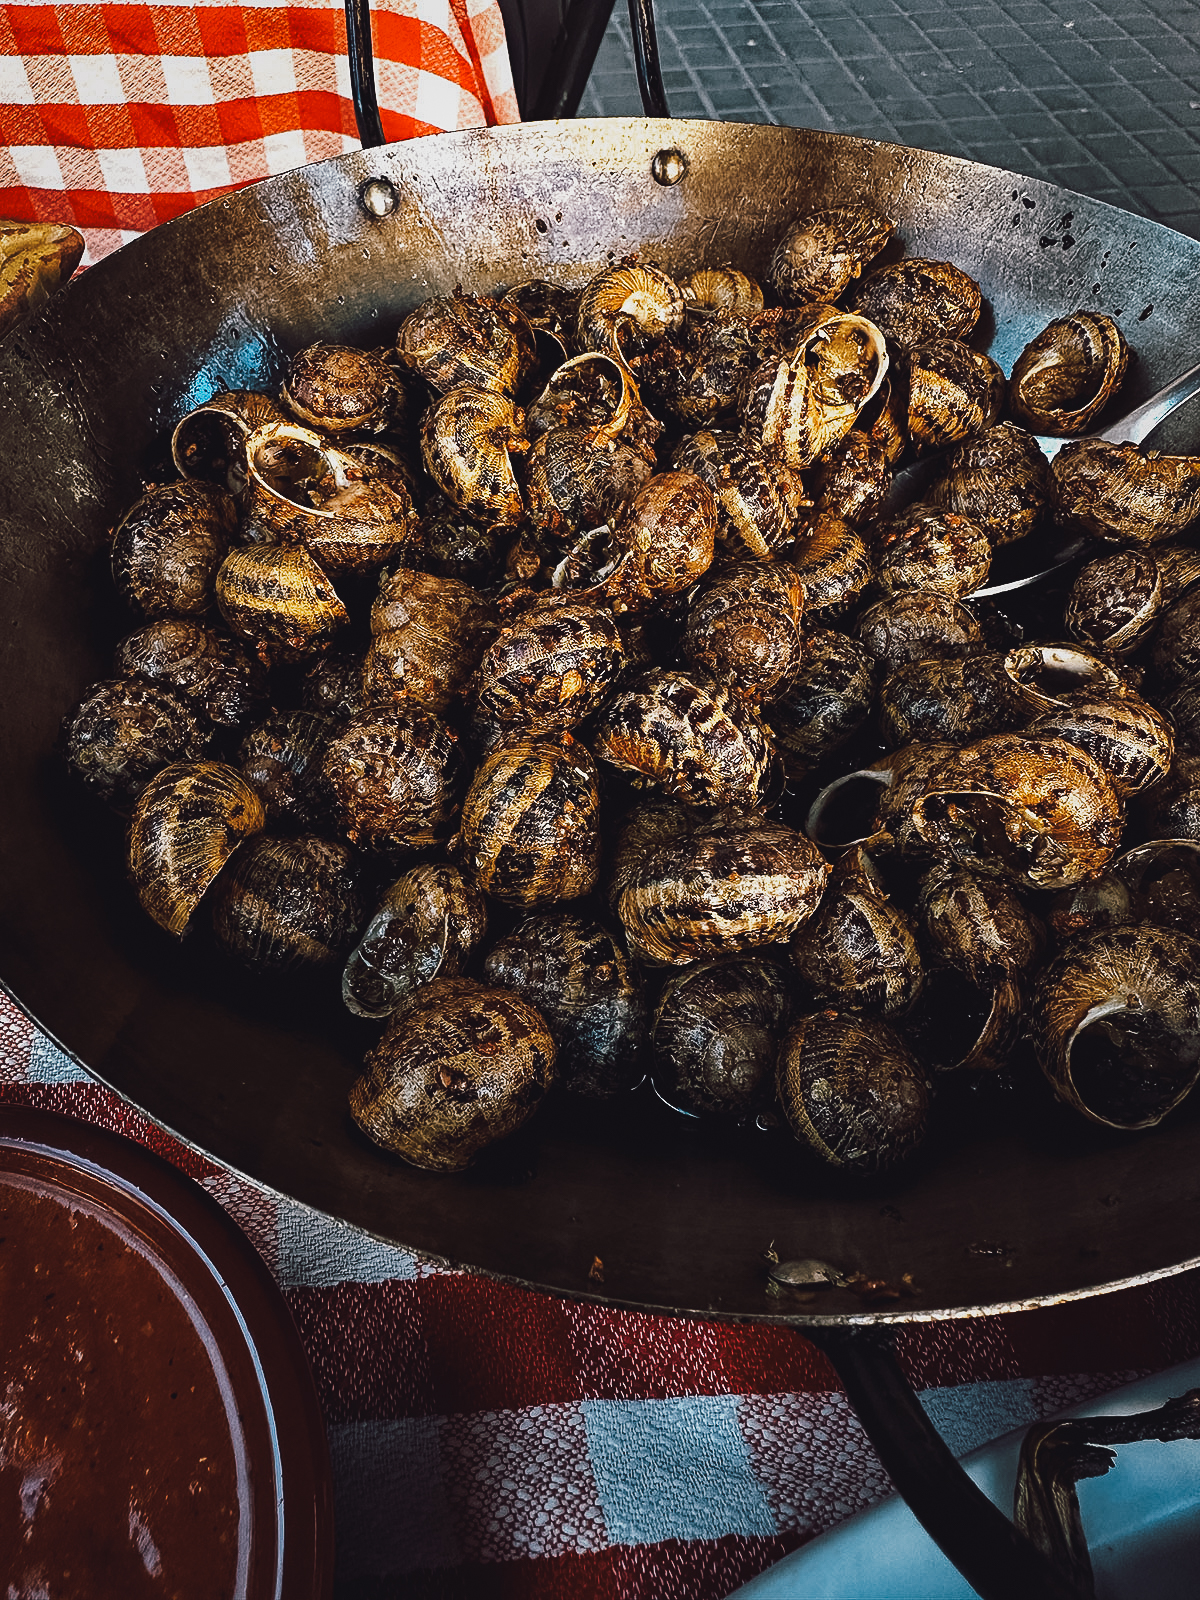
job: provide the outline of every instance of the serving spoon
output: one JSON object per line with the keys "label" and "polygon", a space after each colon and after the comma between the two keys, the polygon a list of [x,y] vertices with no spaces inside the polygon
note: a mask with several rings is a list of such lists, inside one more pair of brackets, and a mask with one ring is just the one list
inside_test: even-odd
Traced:
{"label": "serving spoon", "polygon": [[[1200,366],[1199,362],[1102,430],[1081,436],[1115,444],[1125,443],[1140,444],[1175,410],[1200,392]],[[994,567],[991,582],[966,597],[972,599],[993,597],[1031,586],[1054,574],[1081,552],[1089,541],[1076,535],[1052,550],[1049,565],[1010,577],[1001,572],[997,581]],[[939,454],[913,461],[896,473],[884,504],[884,514],[892,514],[909,504],[931,479],[943,456]],[[1064,445],[1075,442],[1075,438],[1034,435],[1046,458],[1052,460]]]}

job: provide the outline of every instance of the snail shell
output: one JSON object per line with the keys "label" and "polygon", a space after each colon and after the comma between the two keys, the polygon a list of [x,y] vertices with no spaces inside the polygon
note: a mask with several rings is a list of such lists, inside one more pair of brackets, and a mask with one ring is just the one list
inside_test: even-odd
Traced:
{"label": "snail shell", "polygon": [[1200,757],[1186,753],[1178,754],[1166,779],[1138,799],[1138,809],[1144,824],[1144,830],[1153,838],[1190,839],[1200,840]]}
{"label": "snail shell", "polygon": [[923,980],[923,968],[912,923],[904,913],[891,903],[882,884],[859,850],[848,855],[835,868],[818,909],[793,938],[789,950],[794,967],[816,1001],[892,1016],[907,1010],[919,993]]}
{"label": "snail shell", "polygon": [[957,599],[971,594],[985,582],[991,565],[991,544],[985,531],[975,520],[920,502],[878,526],[875,582],[884,595],[907,589],[933,592]]}
{"label": "snail shell", "polygon": [[371,1018],[387,1017],[419,988],[437,978],[458,976],[475,948],[483,941],[487,926],[486,903],[477,886],[456,867],[445,862],[416,865],[389,885],[343,970],[342,995],[347,1008],[356,1016]]}
{"label": "snail shell", "polygon": [[588,427],[558,427],[542,434],[534,443],[522,465],[521,480],[530,520],[541,533],[560,540],[603,523],[615,522],[653,474],[653,465],[641,451],[619,440],[607,441],[597,438],[596,430]]}
{"label": "snail shell", "polygon": [[421,848],[447,836],[453,818],[461,759],[456,734],[430,712],[415,706],[368,709],[353,716],[328,744],[322,763],[323,780],[329,785],[350,841],[385,851]]}
{"label": "snail shell", "polygon": [[113,531],[112,568],[116,588],[124,600],[150,618],[166,615],[195,616],[208,610],[213,600],[215,579],[228,550],[236,524],[236,508],[232,496],[219,486],[195,478],[151,487],[127,512]]}
{"label": "snail shell", "polygon": [[1174,729],[1176,752],[1195,756],[1200,754],[1200,684],[1188,684],[1159,699],[1159,707],[1162,714]]}
{"label": "snail shell", "polygon": [[668,979],[658,1003],[650,1035],[656,1088],[671,1104],[696,1114],[740,1118],[767,1109],[773,1096],[775,1062],[780,1040],[792,1010],[789,984],[778,966],[768,961],[741,959],[686,968]]}
{"label": "snail shell", "polygon": [[657,411],[664,412],[690,430],[730,425],[737,416],[741,391],[763,357],[761,334],[764,319],[707,315],[701,318],[691,306],[682,343],[665,341],[639,363],[639,372]]}
{"label": "snail shell", "polygon": [[395,373],[378,353],[320,341],[294,355],[280,394],[285,405],[304,425],[335,436],[356,431],[381,432],[392,421],[402,399]]}
{"label": "snail shell", "polygon": [[768,560],[790,537],[800,508],[808,503],[800,476],[785,465],[748,447],[737,433],[702,431],[683,437],[670,458],[675,469],[696,474],[710,487],[715,498],[717,514],[716,535],[730,553],[754,555],[758,560]]}
{"label": "snail shell", "polygon": [[151,778],[139,796],[131,817],[128,842],[129,874],[143,909],[167,932],[181,937],[206,890],[244,839],[262,829],[266,817],[261,799],[234,768],[215,761],[173,763]]}
{"label": "snail shell", "polygon": [[856,310],[877,325],[889,340],[908,349],[936,339],[965,339],[976,326],[983,306],[980,285],[952,263],[921,258],[907,258],[874,270],[863,278],[851,296]]}
{"label": "snail shell", "polygon": [[711,806],[737,805],[750,810],[763,797],[772,774],[772,743],[768,731],[750,706],[719,685],[697,682],[680,672],[657,668],[639,677],[631,686],[614,694],[598,716],[592,747],[598,757],[616,767],[643,776],[686,805]]}
{"label": "snail shell", "polygon": [[1129,547],[1101,556],[1085,565],[1075,577],[1064,614],[1065,626],[1081,643],[1111,654],[1129,655],[1148,637],[1167,602],[1162,571],[1153,551],[1143,547]]}
{"label": "snail shell", "polygon": [[346,718],[364,709],[362,701],[362,659],[358,655],[331,649],[308,665],[301,681],[300,702],[303,709],[315,711],[331,717]]}
{"label": "snail shell", "polygon": [[625,886],[639,870],[644,859],[661,844],[689,831],[694,823],[683,806],[657,801],[635,805],[625,816],[613,845],[607,868],[606,898],[609,908],[614,914]]}
{"label": "snail shell", "polygon": [[1050,466],[1035,437],[1009,422],[998,422],[953,447],[944,474],[928,491],[928,501],[971,519],[983,528],[993,546],[1009,543],[1032,532],[1047,515],[1053,496],[1053,477]]}
{"label": "snail shell", "polygon": [[1156,678],[1163,686],[1172,687],[1200,681],[1200,587],[1194,587],[1172,602],[1163,613],[1151,642],[1151,665]]}
{"label": "snail shell", "polygon": [[411,542],[418,517],[403,473],[385,459],[366,460],[330,444],[312,429],[286,422],[264,426],[246,440],[248,485],[245,524],[248,536],[270,542],[303,545],[328,575],[370,571],[399,556]]}
{"label": "snail shell", "polygon": [[1004,373],[992,359],[953,337],[914,344],[907,352],[905,362],[908,384],[907,431],[918,453],[943,448],[989,427],[998,420],[1003,404],[1005,388]]}
{"label": "snail shell", "polygon": [[680,287],[688,310],[698,309],[716,312],[726,316],[745,317],[755,315],[763,310],[764,301],[762,289],[754,279],[740,270],[727,266],[715,269],[700,269],[681,282]]}
{"label": "snail shell", "polygon": [[739,953],[787,939],[816,910],[830,869],[812,842],[788,828],[753,818],[691,831],[666,841],[648,854],[621,892],[617,908],[632,955],[653,964],[674,965]]}
{"label": "snail shell", "polygon": [[1110,778],[1088,753],[1060,738],[1001,732],[967,746],[946,758],[931,775],[926,791],[913,808],[913,822],[919,835],[940,855],[954,860],[982,862],[1008,871],[1016,881],[1034,888],[1062,889],[1097,874],[1109,863],[1119,843],[1124,819],[1121,803]]}
{"label": "snail shell", "polygon": [[217,726],[235,729],[266,707],[266,684],[259,664],[236,640],[187,618],[163,617],[126,637],[118,648],[114,662],[118,673],[139,676],[185,698]]}
{"label": "snail shell", "polygon": [[213,890],[212,918],[215,936],[222,947],[256,972],[279,973],[305,967],[326,967],[338,963],[356,936],[362,913],[358,865],[349,846],[310,835],[286,839],[260,833],[247,842]]}
{"label": "snail shell", "polygon": [[303,546],[253,545],[232,549],[217,572],[215,591],[219,609],[231,631],[254,645],[260,658],[270,665],[273,660],[297,659],[327,646],[333,634],[350,620],[345,607],[323,570]]}
{"label": "snail shell", "polygon": [[613,534],[613,547],[618,564],[603,585],[615,613],[638,609],[663,596],[682,592],[704,574],[712,563],[717,522],[717,506],[712,492],[699,476],[682,470],[654,474],[639,491]]}
{"label": "snail shell", "polygon": [[423,569],[440,577],[453,578],[479,589],[486,588],[496,580],[500,572],[502,561],[500,530],[478,524],[438,495],[418,523],[414,541],[414,559]]}
{"label": "snail shell", "polygon": [[528,917],[490,950],[483,966],[488,980],[518,993],[541,1013],[556,1043],[559,1080],[568,1090],[595,1098],[606,1098],[630,1087],[635,1078],[644,1031],[645,1011],[640,983],[619,945],[601,925],[570,913],[550,912]]}
{"label": "snail shell", "polygon": [[560,605],[551,602],[530,607],[497,635],[484,652],[477,675],[477,706],[480,717],[513,732],[540,733],[569,729],[590,714],[609,691],[625,664],[625,650],[619,629],[609,612],[583,603]]}
{"label": "snail shell", "polygon": [[1131,444],[1111,444],[1099,439],[1080,439],[1065,444],[1052,462],[1059,515],[1073,520],[1096,537],[1126,543],[1150,544],[1176,537],[1200,515],[1200,456],[1168,456]]}
{"label": "snail shell", "polygon": [[882,332],[867,319],[825,305],[813,307],[801,324],[792,356],[766,362],[748,381],[743,411],[745,439],[751,447],[769,455],[777,452],[791,468],[807,468],[828,452],[852,427],[857,415],[881,386],[888,369],[888,353]]}
{"label": "snail shell", "polygon": [[363,1072],[350,1091],[350,1113],[359,1127],[378,1145],[418,1167],[437,1172],[461,1171],[488,1145],[521,1127],[537,1108],[555,1079],[555,1046],[542,1016],[513,992],[459,977],[435,979],[395,1013],[379,1043],[366,1055]]}
{"label": "snail shell", "polygon": [[777,1068],[778,1102],[794,1135],[826,1163],[861,1173],[874,1173],[892,1167],[919,1146],[925,1132],[929,1098],[925,1075],[898,1034],[886,1023],[874,1017],[823,1011],[800,1018],[782,1043]]}
{"label": "snail shell", "polygon": [[1117,928],[1086,935],[1070,943],[1044,970],[1031,998],[1031,1031],[1038,1058],[1058,1097],[1093,1121],[1107,1127],[1138,1129],[1155,1125],[1187,1095],[1200,1075],[1200,943],[1183,932],[1150,926]]}
{"label": "snail shell", "polygon": [[1005,669],[1020,700],[1030,711],[1040,714],[1049,710],[1068,706],[1082,695],[1118,697],[1128,692],[1128,686],[1121,674],[1107,662],[1096,655],[1073,646],[1052,643],[1013,647],[1005,656]]}
{"label": "snail shell", "polygon": [[121,813],[127,812],[148,780],[157,772],[175,763],[194,761],[204,753],[213,735],[187,703],[169,688],[127,676],[90,685],[62,727],[63,753],[72,772],[94,793]]}
{"label": "snail shell", "polygon": [[981,646],[983,635],[981,625],[973,613],[955,598],[940,593],[917,589],[906,589],[895,592],[861,613],[855,625],[855,635],[883,667],[896,667],[908,662],[960,658],[973,653]]}
{"label": "snail shell", "polygon": [[583,350],[594,350],[620,358],[626,353],[635,353],[682,329],[686,302],[676,281],[656,268],[628,263],[603,271],[590,281],[580,296],[576,339]]}
{"label": "snail shell", "polygon": [[874,574],[872,557],[863,538],[853,525],[833,511],[823,511],[797,540],[788,558],[800,578],[805,594],[805,613],[810,623],[822,624],[832,621],[849,609],[865,592]]}
{"label": "snail shell", "polygon": [[363,697],[365,705],[416,704],[441,714],[463,692],[482,655],[494,628],[492,605],[468,584],[400,567],[382,575],[370,615],[372,639],[363,667]]}
{"label": "snail shell", "polygon": [[1022,978],[1001,978],[985,985],[977,984],[953,965],[934,962],[927,967],[925,984],[915,1006],[904,1020],[905,1037],[923,1065],[938,1074],[953,1070],[962,1073],[995,1072],[1006,1066],[1025,1019],[1025,984]]}
{"label": "snail shell", "polygon": [[172,458],[182,477],[209,480],[239,497],[244,491],[247,483],[245,447],[247,437],[265,425],[287,421],[285,415],[268,395],[252,391],[223,391],[181,418],[172,435]]}
{"label": "snail shell", "polygon": [[489,752],[476,772],[463,805],[457,850],[485,892],[509,905],[532,908],[581,897],[596,887],[600,855],[598,779],[591,753],[567,733],[514,740]]}
{"label": "snail shell", "polygon": [[653,464],[656,442],[662,432],[662,425],[646,409],[631,370],[621,361],[597,352],[586,352],[562,363],[550,376],[540,396],[527,408],[525,429],[530,440],[537,441],[543,434],[561,428],[582,428],[591,432],[597,445],[603,447],[623,438]]}
{"label": "snail shell", "polygon": [[1109,776],[1118,795],[1125,798],[1160,781],[1171,768],[1176,740],[1169,721],[1138,695],[1128,692],[1118,697],[1073,696],[1068,704],[1043,713],[1027,725],[1026,732],[1032,736],[1043,735],[1063,739],[1088,752]]}
{"label": "snail shell", "polygon": [[427,472],[447,499],[473,517],[494,526],[515,527],[524,519],[525,511],[512,458],[530,448],[523,430],[523,414],[504,393],[463,383],[429,407],[421,426],[421,453]]}
{"label": "snail shell", "polygon": [[427,299],[404,318],[396,334],[396,349],[400,362],[442,394],[463,385],[515,395],[534,370],[537,362],[536,338],[529,322],[516,304],[484,296],[469,296],[457,291],[449,297]]}
{"label": "snail shell", "polygon": [[896,748],[916,741],[962,743],[1004,730],[1018,721],[1019,706],[1004,668],[1004,656],[998,652],[981,652],[965,657],[904,662],[892,669],[879,686],[878,723],[883,742]]}
{"label": "snail shell", "polygon": [[1085,433],[1123,383],[1128,363],[1128,345],[1118,325],[1106,314],[1080,309],[1069,316],[1055,319],[1026,345],[1013,366],[1008,389],[1008,406],[1015,419],[1038,433],[1059,436]]}
{"label": "snail shell", "polygon": [[892,476],[887,450],[857,425],[811,470],[807,481],[817,516],[828,511],[855,526],[865,526],[882,507],[891,483]]}
{"label": "snail shell", "polygon": [[1200,923],[1200,842],[1186,839],[1154,839],[1134,847],[1116,859],[1110,870],[1127,887],[1129,898],[1129,921],[1174,929],[1191,934]]}
{"label": "snail shell", "polygon": [[716,578],[708,580],[690,599],[683,652],[695,669],[724,684],[734,693],[753,701],[770,698],[782,691],[798,670],[803,652],[801,625],[805,593],[796,571],[784,564],[746,561],[724,568]]}
{"label": "snail shell", "polygon": [[974,867],[943,863],[936,865],[922,881],[917,907],[924,933],[934,950],[983,989],[1027,972],[1040,957],[1045,941],[1040,923],[1033,918],[1012,886],[997,876]]}
{"label": "snail shell", "polygon": [[300,709],[276,711],[245,736],[238,749],[237,762],[242,775],[263,799],[268,821],[313,827],[326,821],[333,801],[321,769],[328,744],[341,725],[336,719],[323,713]]}
{"label": "snail shell", "polygon": [[894,223],[867,206],[828,208],[804,215],[791,222],[775,247],[767,271],[767,281],[785,303],[794,305],[835,301],[887,243],[894,231]]}
{"label": "snail shell", "polygon": [[801,664],[793,681],[763,712],[789,772],[802,772],[815,766],[847,742],[866,721],[874,696],[875,678],[873,662],[867,650],[856,641],[835,630],[818,628],[806,634]]}

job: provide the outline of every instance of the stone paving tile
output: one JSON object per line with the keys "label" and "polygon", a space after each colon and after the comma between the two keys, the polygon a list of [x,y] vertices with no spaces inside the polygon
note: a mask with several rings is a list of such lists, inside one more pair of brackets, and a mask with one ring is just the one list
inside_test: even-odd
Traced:
{"label": "stone paving tile", "polygon": [[[1200,237],[1200,13],[1192,0],[998,0],[986,5],[957,0],[655,0],[660,55],[670,110],[676,115],[812,126],[921,146],[1003,166],[1092,194]],[[641,115],[626,6],[617,0],[580,108],[580,115]]]}

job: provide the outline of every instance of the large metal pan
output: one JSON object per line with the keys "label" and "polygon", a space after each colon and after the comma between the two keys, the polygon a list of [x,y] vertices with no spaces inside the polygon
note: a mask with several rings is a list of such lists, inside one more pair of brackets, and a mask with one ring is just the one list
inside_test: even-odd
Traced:
{"label": "large metal pan", "polygon": [[[402,313],[424,296],[562,273],[581,283],[602,264],[635,249],[673,270],[703,260],[761,268],[787,217],[800,209],[866,198],[896,218],[908,252],[952,258],[981,282],[995,322],[982,336],[1003,367],[1047,318],[1085,304],[1119,314],[1137,354],[1129,398],[1136,400],[1194,361],[1200,348],[1199,243],[1075,194],[966,161],[840,136],[770,127],[630,120],[533,125],[442,136],[339,158],[268,180],[161,227],[87,273],[0,349],[0,978],[62,1047],[165,1126],[244,1173],[395,1242],[550,1291],[669,1311],[818,1323],[947,1317],[1062,1300],[1177,1271],[1200,1260],[1200,1130],[1187,1110],[1149,1136],[1117,1138],[1051,1125],[942,1138],[925,1166],[885,1188],[856,1194],[807,1175],[768,1138],[716,1137],[637,1098],[610,1113],[551,1105],[519,1140],[465,1177],[432,1177],[391,1161],[360,1140],[348,1123],[344,1097],[373,1031],[342,1014],[332,983],[279,990],[236,974],[195,938],[176,945],[142,918],[122,877],[119,829],[71,791],[53,754],[60,721],[87,682],[106,673],[115,627],[105,581],[104,537],[181,412],[219,387],[275,384],[287,354],[320,336],[368,343],[389,340]],[[763,1251],[772,1242],[783,1257],[819,1256],[845,1271],[915,1284],[912,1296],[879,1309],[842,1290],[798,1308],[768,1294]],[[603,1286],[588,1278],[594,1256],[604,1260]]]}

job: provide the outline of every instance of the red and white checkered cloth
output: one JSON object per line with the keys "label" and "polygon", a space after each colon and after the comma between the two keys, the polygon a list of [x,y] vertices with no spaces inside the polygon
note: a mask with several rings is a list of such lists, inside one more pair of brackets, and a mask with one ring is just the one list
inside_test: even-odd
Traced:
{"label": "red and white checkered cloth", "polygon": [[[156,225],[222,193],[300,165],[358,148],[341,0],[293,0],[288,4],[199,0],[192,4],[96,3],[25,4],[0,2],[0,217],[71,223],[85,235],[90,262]],[[384,135],[388,140],[519,120],[503,23],[496,0],[374,0],[372,7],[376,81]]]}
{"label": "red and white checkered cloth", "polygon": [[[577,1304],[434,1266],[272,1192],[260,1190],[166,1136],[77,1067],[0,998],[0,1099],[76,1115],[138,1139],[173,1161],[218,1198],[255,1244],[280,1283],[309,1353],[329,1434],[335,1481],[338,1600],[718,1600],[807,1540],[889,1493],[890,1486],[830,1367],[811,1344],[787,1328],[662,1318]],[[901,1359],[942,1435],[960,1455],[994,1437],[1200,1354],[1200,1273],[1051,1310],[913,1328],[899,1337]]]}

